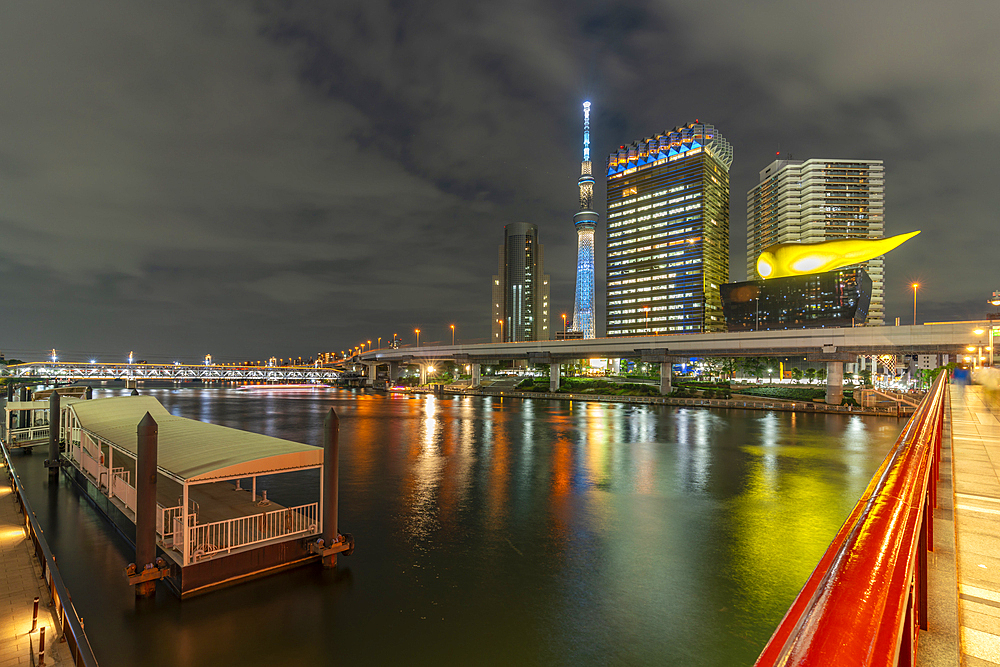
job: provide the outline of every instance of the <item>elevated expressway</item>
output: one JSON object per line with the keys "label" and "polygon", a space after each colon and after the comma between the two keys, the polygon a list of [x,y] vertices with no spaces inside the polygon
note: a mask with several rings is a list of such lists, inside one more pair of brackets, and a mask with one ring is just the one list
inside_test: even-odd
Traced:
{"label": "elevated expressway", "polygon": [[33,381],[45,379],[53,379],[74,381],[85,380],[123,380],[127,383],[136,380],[244,382],[295,383],[333,381],[342,376],[342,371],[337,369],[311,366],[235,366],[211,364],[190,365],[184,364],[163,364],[135,363],[131,364],[71,363],[45,361],[8,366],[10,376],[22,380]]}
{"label": "elevated expressway", "polygon": [[370,351],[357,356],[354,360],[367,366],[369,379],[374,382],[376,367],[388,364],[391,379],[398,377],[399,364],[420,365],[422,378],[426,382],[426,366],[434,362],[451,361],[472,366],[472,386],[480,386],[481,365],[506,360],[526,360],[531,364],[550,364],[552,390],[558,389],[560,366],[571,360],[594,358],[639,358],[645,362],[660,363],[661,394],[671,391],[669,365],[698,357],[803,356],[809,360],[827,363],[827,400],[835,404],[842,402],[843,363],[864,355],[905,354],[961,354],[968,345],[982,344],[981,337],[972,332],[980,325],[974,322],[952,322],[931,325],[880,327],[836,328],[623,337],[582,340],[538,341],[515,343],[414,347]]}

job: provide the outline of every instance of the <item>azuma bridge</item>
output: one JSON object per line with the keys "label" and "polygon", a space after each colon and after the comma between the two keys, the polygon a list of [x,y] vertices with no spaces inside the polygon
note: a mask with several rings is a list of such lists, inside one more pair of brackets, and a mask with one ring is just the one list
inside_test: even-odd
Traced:
{"label": "azuma bridge", "polygon": [[881,327],[832,328],[765,331],[685,334],[487,344],[414,347],[370,351],[357,356],[356,361],[367,366],[369,382],[373,382],[378,366],[388,365],[390,379],[397,379],[401,364],[419,364],[424,381],[427,366],[435,362],[448,361],[471,365],[473,388],[480,385],[481,365],[506,360],[527,360],[530,364],[550,364],[551,390],[558,389],[561,366],[571,360],[594,358],[640,358],[645,362],[660,363],[661,393],[670,393],[670,365],[695,357],[802,356],[810,360],[827,363],[827,403],[842,403],[843,364],[863,355],[904,354],[961,354],[968,345],[981,344],[980,338],[972,332],[981,324],[974,322],[951,322],[930,325]]}

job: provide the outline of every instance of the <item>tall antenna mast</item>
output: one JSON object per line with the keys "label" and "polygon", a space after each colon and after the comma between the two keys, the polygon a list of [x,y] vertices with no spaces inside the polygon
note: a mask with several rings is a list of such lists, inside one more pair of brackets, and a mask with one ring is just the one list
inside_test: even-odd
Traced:
{"label": "tall antenna mast", "polygon": [[573,218],[578,235],[578,258],[573,330],[582,333],[583,338],[592,339],[596,336],[594,305],[594,240],[598,215],[593,209],[593,197],[595,180],[592,174],[592,164],[590,160],[590,134],[589,119],[591,103],[587,101],[583,102],[584,119],[583,148],[583,160],[581,164],[581,175],[579,179],[579,210]]}

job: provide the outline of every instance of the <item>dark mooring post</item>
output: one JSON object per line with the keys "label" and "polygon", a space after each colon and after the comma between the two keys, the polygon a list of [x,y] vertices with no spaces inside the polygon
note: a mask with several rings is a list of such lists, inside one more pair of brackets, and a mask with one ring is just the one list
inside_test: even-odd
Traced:
{"label": "dark mooring post", "polygon": [[[25,428],[30,427],[31,411],[19,410],[17,413],[18,424],[17,425],[18,428]],[[28,400],[29,389],[25,386],[20,387],[20,401],[24,402]]]}
{"label": "dark mooring post", "polygon": [[[148,411],[137,426],[137,486],[136,509],[136,565],[140,572],[155,567],[156,549],[155,538],[156,520],[157,450],[158,426]],[[141,581],[135,585],[135,594],[139,597],[148,597],[155,594],[155,581]]]}
{"label": "dark mooring post", "polygon": [[86,399],[88,400],[93,399],[93,387],[91,386],[87,386],[86,391]]}
{"label": "dark mooring post", "polygon": [[49,422],[48,445],[48,458],[44,465],[49,469],[50,477],[58,475],[59,461],[60,400],[58,390],[53,390],[49,399]]}
{"label": "dark mooring post", "polygon": [[[323,478],[323,530],[322,537],[325,545],[330,548],[338,539],[338,503],[339,491],[338,487],[339,471],[339,419],[332,407],[325,418],[323,433],[324,455]],[[323,556],[323,565],[328,568],[335,567],[337,562],[337,557],[335,553]]]}

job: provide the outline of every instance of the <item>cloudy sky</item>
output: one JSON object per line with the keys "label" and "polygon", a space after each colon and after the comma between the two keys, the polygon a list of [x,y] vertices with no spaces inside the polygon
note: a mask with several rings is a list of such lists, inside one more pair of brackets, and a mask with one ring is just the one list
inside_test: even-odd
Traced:
{"label": "cloudy sky", "polygon": [[[243,360],[340,350],[378,336],[450,342],[450,323],[465,342],[489,337],[490,281],[505,222],[525,221],[539,224],[556,316],[572,310],[582,100],[592,100],[595,163],[616,146],[698,119],[714,124],[735,147],[731,197],[731,277],[743,280],[747,193],[777,150],[795,157],[867,158],[886,161],[886,234],[922,229],[923,234],[887,256],[887,320],[912,318],[910,282],[920,280],[920,321],[983,317],[986,298],[1000,286],[997,212],[1000,208],[1000,51],[998,3],[897,1],[633,2],[406,2],[121,2],[97,0],[81,3],[10,0],[0,14],[0,277],[5,302],[0,351],[26,360],[54,347],[67,359],[137,357],[151,360]],[[603,261],[598,265],[598,301],[604,297]]]}

